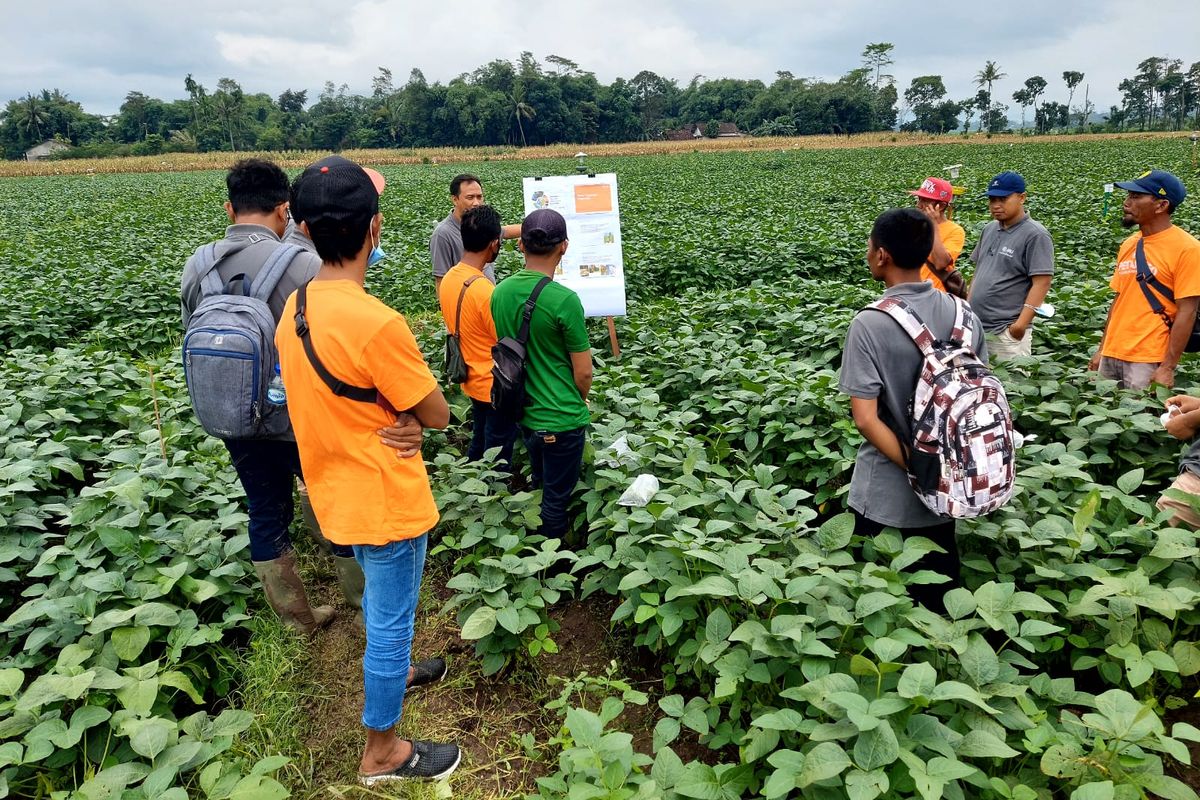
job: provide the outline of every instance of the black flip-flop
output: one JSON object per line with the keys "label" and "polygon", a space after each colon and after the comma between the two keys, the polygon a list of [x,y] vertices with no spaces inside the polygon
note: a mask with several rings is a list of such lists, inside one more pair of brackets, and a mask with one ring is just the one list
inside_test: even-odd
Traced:
{"label": "black flip-flop", "polygon": [[412,665],[413,673],[410,681],[407,686],[409,690],[438,682],[445,678],[448,673],[448,666],[446,660],[440,657],[436,657],[417,662]]}

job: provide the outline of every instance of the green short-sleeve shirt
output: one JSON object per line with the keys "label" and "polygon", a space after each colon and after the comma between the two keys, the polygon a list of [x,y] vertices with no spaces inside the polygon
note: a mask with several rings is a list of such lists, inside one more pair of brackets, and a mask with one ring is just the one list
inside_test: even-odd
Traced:
{"label": "green short-sleeve shirt", "polygon": [[[558,283],[550,282],[539,295],[532,317],[527,345],[526,378],[527,405],[521,423],[524,427],[537,431],[562,432],[586,426],[590,419],[589,411],[575,384],[570,354],[590,350],[582,304],[576,292]],[[525,303],[537,284],[545,275],[527,269],[514,274],[497,285],[492,296],[491,305],[497,336],[515,338],[519,330]]]}

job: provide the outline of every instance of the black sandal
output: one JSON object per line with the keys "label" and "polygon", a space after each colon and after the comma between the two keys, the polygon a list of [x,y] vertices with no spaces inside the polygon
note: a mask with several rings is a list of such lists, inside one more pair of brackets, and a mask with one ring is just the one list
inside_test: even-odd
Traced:
{"label": "black sandal", "polygon": [[412,676],[407,685],[408,690],[438,682],[445,678],[448,673],[448,666],[444,658],[438,657],[418,661],[412,665]]}

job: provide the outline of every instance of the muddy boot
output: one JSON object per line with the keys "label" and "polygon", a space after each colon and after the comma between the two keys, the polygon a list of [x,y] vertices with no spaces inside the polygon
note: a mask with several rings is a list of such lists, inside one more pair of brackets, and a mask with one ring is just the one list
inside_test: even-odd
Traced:
{"label": "muddy boot", "polygon": [[303,481],[297,479],[296,483],[300,501],[304,529],[308,532],[310,536],[325,554],[329,555],[332,551],[332,545],[323,535],[311,504],[307,488]]}
{"label": "muddy boot", "polygon": [[255,570],[264,588],[268,602],[286,625],[305,635],[310,635],[331,622],[334,616],[334,609],[327,605],[311,608],[308,601],[303,583],[297,572],[294,552],[289,552],[276,559],[263,562],[253,562]]}
{"label": "muddy boot", "polygon": [[365,628],[362,612],[362,601],[364,589],[365,577],[360,566],[354,557],[333,556],[333,559],[340,586],[346,601],[356,611],[355,622],[361,628]]}

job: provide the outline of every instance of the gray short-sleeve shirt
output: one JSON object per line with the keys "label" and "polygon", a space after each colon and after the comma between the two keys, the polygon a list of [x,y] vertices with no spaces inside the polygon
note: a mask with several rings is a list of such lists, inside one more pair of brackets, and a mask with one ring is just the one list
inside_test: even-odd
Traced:
{"label": "gray short-sleeve shirt", "polygon": [[[444,277],[447,272],[461,261],[464,250],[461,235],[461,222],[451,213],[435,227],[430,240],[430,252],[433,275],[437,278]],[[488,263],[484,269],[484,273],[489,280],[495,283],[494,263]]]}
{"label": "gray short-sleeve shirt", "polygon": [[971,305],[983,324],[984,329],[991,333],[1001,333],[1018,320],[1035,275],[1052,275],[1054,270],[1054,252],[1052,239],[1044,226],[1026,215],[1021,221],[1005,229],[996,220],[986,226],[970,257],[976,266],[970,294]]}
{"label": "gray short-sleeve shirt", "polygon": [[299,227],[294,221],[289,221],[284,233],[282,240],[283,244],[295,244],[314,254],[317,253],[314,243]]}
{"label": "gray short-sleeve shirt", "polygon": [[[911,442],[910,406],[924,360],[916,345],[905,331],[885,312],[864,309],[856,315],[847,334],[839,382],[839,390],[853,397],[879,400],[879,415],[903,442]],[[868,441],[859,448],[850,487],[849,506],[874,522],[898,528],[917,528],[943,524],[947,520],[928,509],[910,486],[906,472],[892,462]],[[930,282],[897,284],[883,294],[903,298],[939,339],[949,337],[956,319],[955,299],[933,288]],[[986,363],[987,355],[983,329],[977,316],[972,329],[973,344],[980,359]]]}

